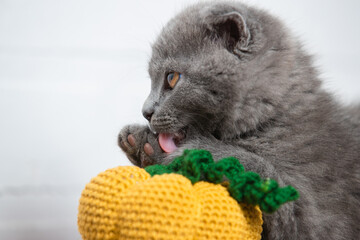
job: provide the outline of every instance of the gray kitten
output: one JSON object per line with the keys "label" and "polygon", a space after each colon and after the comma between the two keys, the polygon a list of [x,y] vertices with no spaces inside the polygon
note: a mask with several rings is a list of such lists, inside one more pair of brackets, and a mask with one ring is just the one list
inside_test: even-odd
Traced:
{"label": "gray kitten", "polygon": [[239,159],[246,169],[276,180],[282,185],[291,185],[299,190],[300,200],[283,205],[276,213],[264,216],[263,239],[359,239],[360,233],[360,106],[344,108],[322,89],[317,70],[313,67],[311,56],[304,52],[301,45],[277,19],[263,11],[233,2],[207,2],[188,7],[167,24],[154,44],[149,69],[151,80],[151,92],[143,107],[143,114],[149,121],[149,126],[131,125],[124,127],[119,135],[118,143],[133,163],[142,167],[153,164],[167,163],[187,149],[197,148],[211,151],[215,159],[233,156]]}

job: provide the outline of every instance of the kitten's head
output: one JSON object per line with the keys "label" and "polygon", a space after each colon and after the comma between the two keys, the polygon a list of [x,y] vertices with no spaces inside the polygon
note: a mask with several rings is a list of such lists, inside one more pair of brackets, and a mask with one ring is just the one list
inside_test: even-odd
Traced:
{"label": "kitten's head", "polygon": [[181,139],[188,128],[195,128],[200,132],[209,133],[220,139],[231,138],[255,129],[275,116],[276,110],[289,86],[286,79],[293,63],[292,44],[283,27],[276,19],[261,11],[236,3],[202,3],[186,9],[169,22],[164,28],[153,46],[152,56],[149,65],[149,72],[151,79],[151,92],[143,107],[143,114],[149,121],[151,128],[158,133],[166,133],[177,134]]}

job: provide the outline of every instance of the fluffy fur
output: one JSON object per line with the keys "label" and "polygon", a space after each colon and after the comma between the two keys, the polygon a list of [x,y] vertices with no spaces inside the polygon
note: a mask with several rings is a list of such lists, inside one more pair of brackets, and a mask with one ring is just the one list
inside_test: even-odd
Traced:
{"label": "fluffy fur", "polygon": [[[264,226],[263,239],[357,239],[360,235],[359,225],[360,219],[360,106],[343,107],[333,99],[331,95],[323,90],[310,56],[304,52],[301,45],[278,19],[260,10],[235,2],[199,3],[185,9],[167,24],[154,44],[149,69],[152,83],[151,92],[143,107],[144,115],[150,119],[149,126],[130,125],[123,128],[119,135],[119,145],[134,164],[141,166],[168,162],[187,148],[201,148],[210,150],[216,159],[231,156],[237,157],[246,169],[277,180],[283,185],[291,184],[300,191],[300,199],[294,203],[285,204],[276,214],[264,216]],[[186,137],[181,142],[178,150],[170,154],[163,153],[158,144],[157,133],[175,133],[180,130],[186,132]],[[166,74],[172,70],[183,74],[173,90],[166,87]],[[151,145],[153,151],[143,151],[146,143]],[[129,144],[129,134],[136,141]]]}

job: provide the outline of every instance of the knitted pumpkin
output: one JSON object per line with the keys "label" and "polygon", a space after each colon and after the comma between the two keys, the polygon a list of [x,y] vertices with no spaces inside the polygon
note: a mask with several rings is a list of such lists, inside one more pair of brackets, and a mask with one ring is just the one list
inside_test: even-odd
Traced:
{"label": "knitted pumpkin", "polygon": [[[209,152],[202,150],[186,150],[182,156],[176,159],[168,166],[158,165],[150,166],[144,169],[132,166],[112,168],[101,173],[87,184],[81,195],[78,218],[78,226],[83,240],[116,240],[144,239],[165,240],[236,239],[257,240],[261,239],[262,225],[262,214],[260,208],[264,211],[271,212],[275,210],[284,202],[296,199],[298,195],[295,189],[291,187],[279,188],[275,181],[270,180],[262,181],[258,175],[251,172],[245,172],[237,159],[233,158],[227,158],[214,163]],[[227,178],[228,182],[224,182],[224,176]]]}

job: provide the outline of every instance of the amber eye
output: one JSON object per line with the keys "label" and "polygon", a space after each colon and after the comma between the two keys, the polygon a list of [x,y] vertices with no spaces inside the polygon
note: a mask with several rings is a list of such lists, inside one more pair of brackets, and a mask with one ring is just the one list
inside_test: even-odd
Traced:
{"label": "amber eye", "polygon": [[169,73],[168,73],[167,77],[167,81],[170,87],[173,88],[174,88],[177,82],[181,77],[181,74],[177,72],[171,72]]}

